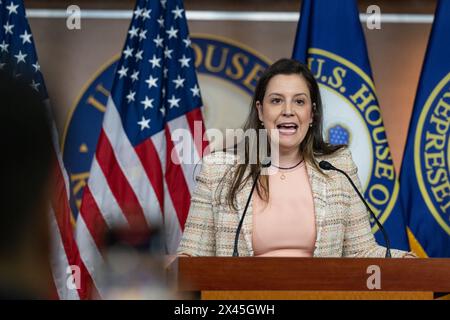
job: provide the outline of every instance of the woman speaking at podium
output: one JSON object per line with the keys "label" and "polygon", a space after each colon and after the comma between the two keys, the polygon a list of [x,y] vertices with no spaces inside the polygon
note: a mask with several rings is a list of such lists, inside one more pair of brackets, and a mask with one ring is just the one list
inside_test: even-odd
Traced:
{"label": "woman speaking at podium", "polygon": [[[262,75],[256,87],[251,110],[243,129],[266,129],[269,137],[272,130],[278,130],[278,159],[269,164],[277,172],[270,175],[260,175],[263,164],[240,163],[236,162],[234,150],[213,152],[204,157],[201,172],[196,178],[197,184],[191,200],[191,206],[178,252],[179,255],[200,256],[234,256],[321,257],[385,257],[387,249],[377,244],[371,230],[368,211],[349,181],[344,174],[335,170],[337,168],[347,173],[361,191],[361,186],[357,174],[357,168],[347,147],[330,145],[323,140],[322,126],[323,112],[318,84],[306,66],[292,59],[281,59],[269,67]],[[392,249],[392,257],[414,256],[412,253]],[[333,170],[326,170],[326,165],[332,166]],[[247,152],[257,152],[258,148]]]}

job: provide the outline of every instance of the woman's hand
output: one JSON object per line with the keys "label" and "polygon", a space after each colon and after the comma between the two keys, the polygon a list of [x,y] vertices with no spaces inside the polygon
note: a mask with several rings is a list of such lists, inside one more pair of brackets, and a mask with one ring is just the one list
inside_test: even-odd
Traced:
{"label": "woman's hand", "polygon": [[408,252],[406,253],[401,257],[404,258],[418,258],[418,256],[412,252]]}
{"label": "woman's hand", "polygon": [[176,259],[176,258],[181,257],[190,257],[190,255],[186,254],[178,254],[180,255],[174,254],[176,255],[166,255],[164,258],[164,269],[168,269],[171,265]]}
{"label": "woman's hand", "polygon": [[178,256],[179,255],[166,255],[164,258],[164,269],[168,269],[170,266],[175,260]]}

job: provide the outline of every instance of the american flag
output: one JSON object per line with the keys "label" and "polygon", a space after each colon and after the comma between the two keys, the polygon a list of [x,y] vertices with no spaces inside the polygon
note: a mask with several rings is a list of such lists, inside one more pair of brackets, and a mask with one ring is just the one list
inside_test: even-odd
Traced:
{"label": "american flag", "polygon": [[[181,0],[157,1],[137,0],[126,41],[115,75],[90,173],[90,177],[84,191],[77,223],[76,239],[83,259],[94,281],[95,287],[100,297],[105,296],[97,267],[105,262],[101,250],[104,230],[123,227],[146,226],[162,226],[166,237],[166,253],[174,253],[179,243],[190,205],[190,199],[194,186],[194,169],[208,143],[202,139],[194,141],[194,129],[202,137],[205,130],[202,115],[202,101],[195,71],[193,52],[183,5]],[[172,133],[178,129],[185,129],[191,144],[172,140]],[[179,149],[187,145],[193,145],[190,150],[183,149],[193,158],[190,163],[177,159]]]}
{"label": "american flag", "polygon": [[[60,299],[73,299],[86,298],[89,291],[90,275],[85,273],[86,269],[81,260],[74,236],[71,220],[71,211],[69,205],[69,187],[67,174],[60,155],[58,136],[54,122],[51,119],[53,131],[53,139],[55,163],[54,173],[56,178],[55,192],[51,201],[51,208],[49,216],[52,240],[51,264],[55,288]],[[0,0],[0,68],[16,76],[30,81],[30,86],[40,94],[48,109],[48,113],[51,114],[47,93],[37,56],[31,31],[25,14],[25,10],[22,0]],[[67,284],[71,273],[71,266],[79,268],[81,274],[86,274],[85,288],[75,289]]]}

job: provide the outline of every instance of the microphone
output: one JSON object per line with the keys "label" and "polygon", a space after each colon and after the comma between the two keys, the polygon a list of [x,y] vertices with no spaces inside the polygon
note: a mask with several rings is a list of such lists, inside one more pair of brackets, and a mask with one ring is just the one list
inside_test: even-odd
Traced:
{"label": "microphone", "polygon": [[388,236],[384,228],[377,218],[360,192],[348,174],[344,171],[335,167],[330,163],[324,160],[319,163],[319,167],[324,170],[333,170],[342,173],[348,180],[351,184],[353,188],[356,192],[361,200],[364,204],[367,210],[368,210],[375,221],[377,225],[381,231],[385,240],[386,246],[386,251],[385,258],[391,258],[391,255],[390,244]]}
{"label": "microphone", "polygon": [[[236,231],[234,245],[233,253],[232,257],[237,257],[239,256],[238,249],[239,236],[248,207],[257,182],[259,178],[261,172],[261,168],[258,172],[256,177],[254,181],[249,195],[246,204],[245,208]],[[271,163],[270,158],[265,158],[261,163],[261,167],[263,168],[267,168],[271,166]]]}

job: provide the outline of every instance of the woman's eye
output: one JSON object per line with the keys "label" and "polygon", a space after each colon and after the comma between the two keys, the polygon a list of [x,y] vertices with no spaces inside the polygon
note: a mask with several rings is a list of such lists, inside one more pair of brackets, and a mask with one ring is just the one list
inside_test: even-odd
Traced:
{"label": "woman's eye", "polygon": [[303,100],[297,100],[297,104],[300,105],[304,105],[305,103],[305,101]]}
{"label": "woman's eye", "polygon": [[281,99],[277,98],[273,98],[272,100],[271,98],[271,103],[276,104],[280,103],[281,101]]}

